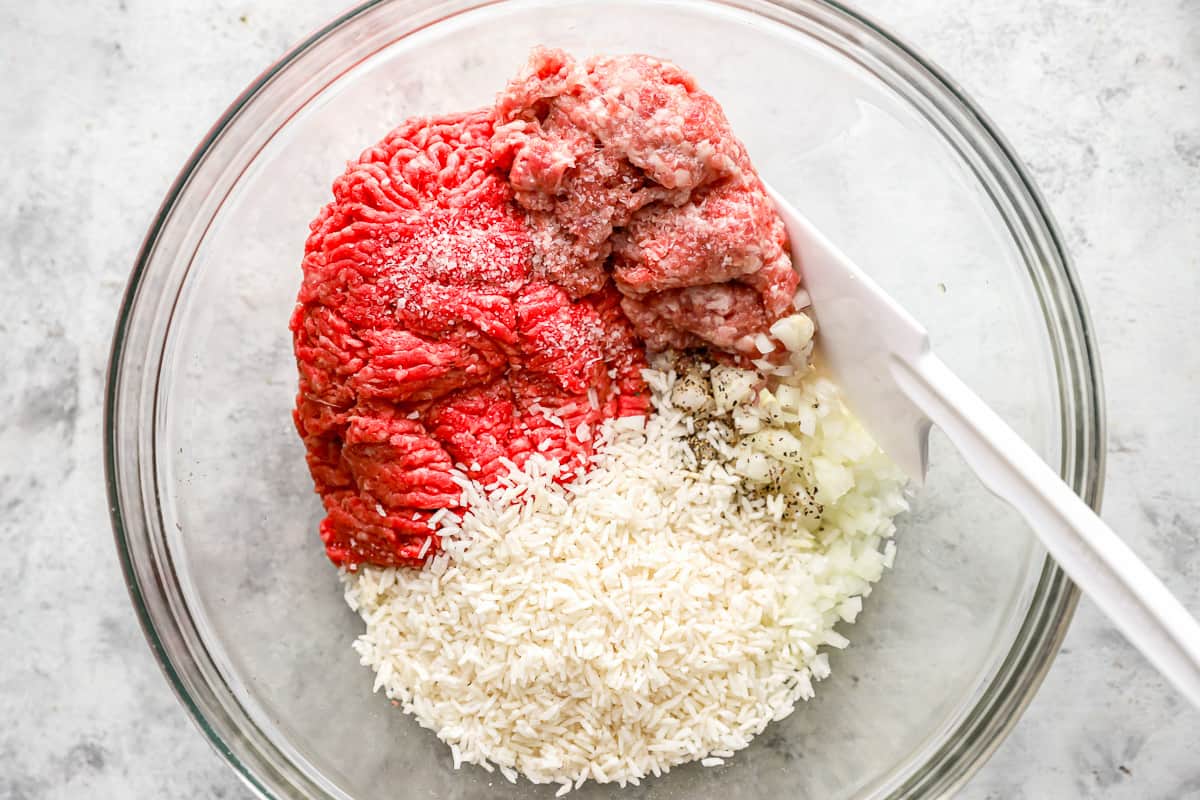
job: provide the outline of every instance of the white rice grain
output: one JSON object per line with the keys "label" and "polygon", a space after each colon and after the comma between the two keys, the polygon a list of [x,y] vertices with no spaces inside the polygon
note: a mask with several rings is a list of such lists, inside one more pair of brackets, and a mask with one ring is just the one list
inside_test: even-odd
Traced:
{"label": "white rice grain", "polygon": [[822,378],[786,379],[797,388],[783,395],[805,415],[760,421],[789,434],[777,437],[795,475],[823,474],[831,486],[811,487],[824,503],[815,521],[798,516],[781,495],[742,492],[746,477],[733,471],[735,449],[717,434],[700,436],[720,457],[701,464],[687,442],[690,418],[669,404],[674,372],[647,370],[656,410],[649,418],[613,419],[588,432],[597,441],[591,469],[566,486],[558,482],[560,464],[535,453],[520,470],[502,458],[510,472],[488,488],[455,473],[466,512],[434,515],[443,548],[420,570],[365,567],[345,576],[347,602],[365,619],[366,631],[354,644],[363,664],[376,670],[375,685],[449,745],[454,766],[467,763],[498,770],[506,779],[558,784],[558,797],[590,780],[626,785],[689,761],[717,767],[813,693],[813,682],[830,674],[824,647],[843,648],[849,641],[834,626],[856,619],[871,585],[894,560],[892,517],[904,508],[902,477],[842,407],[832,384]]}

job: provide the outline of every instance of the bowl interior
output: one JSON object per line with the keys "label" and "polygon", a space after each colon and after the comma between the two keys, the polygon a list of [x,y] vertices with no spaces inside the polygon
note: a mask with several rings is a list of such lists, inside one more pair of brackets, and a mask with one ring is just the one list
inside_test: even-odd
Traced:
{"label": "bowl interior", "polygon": [[[448,749],[372,691],[372,677],[349,648],[363,626],[342,602],[336,571],[325,561],[315,529],[321,513],[290,418],[296,378],[287,325],[297,289],[304,235],[345,163],[409,115],[442,113],[485,105],[536,44],[558,45],[578,54],[642,51],[677,61],[722,103],[762,173],[927,325],[940,352],[1051,464],[1059,463],[1063,419],[1051,340],[1019,241],[956,142],[931,122],[923,103],[887,86],[864,56],[828,29],[819,14],[773,19],[748,8],[704,2],[505,2],[438,19],[447,12],[412,3],[384,4],[353,19],[316,50],[270,79],[277,102],[266,127],[226,148],[226,161],[200,165],[223,176],[220,193],[197,218],[170,222],[194,229],[186,276],[162,318],[167,333],[153,401],[156,498],[169,558],[203,645],[244,712],[290,763],[327,794],[359,798],[552,796],[554,788],[513,785],[476,767],[453,770]],[[896,569],[880,583],[818,695],[721,768],[686,767],[627,791],[630,797],[882,797],[916,771],[970,710],[1012,646],[1042,568],[1043,554],[1019,519],[985,492],[935,432],[929,481],[901,522]],[[607,796],[608,789],[590,786],[581,795]]]}

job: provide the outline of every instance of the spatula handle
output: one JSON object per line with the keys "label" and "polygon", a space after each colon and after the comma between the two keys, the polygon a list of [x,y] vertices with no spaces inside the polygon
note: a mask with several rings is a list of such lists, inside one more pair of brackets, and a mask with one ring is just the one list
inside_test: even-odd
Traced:
{"label": "spatula handle", "polygon": [[1010,427],[931,352],[911,361],[896,358],[891,364],[898,384],[947,436],[988,489],[1017,509],[1031,526],[1054,559],[1136,647],[1195,705],[1200,708],[1200,624],[1137,556]]}

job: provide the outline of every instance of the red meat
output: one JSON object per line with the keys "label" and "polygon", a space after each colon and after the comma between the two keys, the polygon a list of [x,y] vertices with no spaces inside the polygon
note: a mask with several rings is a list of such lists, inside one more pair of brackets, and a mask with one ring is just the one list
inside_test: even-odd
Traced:
{"label": "red meat", "polygon": [[[645,413],[644,357],[611,287],[574,299],[562,289],[534,278],[532,233],[492,158],[490,115],[478,112],[454,117],[410,120],[360,157],[333,186],[334,199],[315,220],[305,250],[303,283],[291,324],[300,381],[294,421],[307,449],[310,470],[327,512],[319,530],[334,564],[417,564],[438,550],[429,519],[437,509],[458,507],[462,490],[451,478],[455,465],[486,484],[504,470],[504,458],[521,465],[532,451],[563,460],[569,469],[586,464],[592,438],[576,436],[581,422],[593,429],[608,416]],[[564,426],[547,419],[554,408],[570,423]],[[595,389],[596,407],[589,404],[589,389]]]}

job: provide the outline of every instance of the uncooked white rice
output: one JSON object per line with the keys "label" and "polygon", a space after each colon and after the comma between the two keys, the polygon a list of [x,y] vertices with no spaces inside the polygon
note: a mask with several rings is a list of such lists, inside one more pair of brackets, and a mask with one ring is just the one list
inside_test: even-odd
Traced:
{"label": "uncooked white rice", "polygon": [[[444,549],[421,570],[372,568],[345,574],[346,600],[367,623],[355,646],[363,663],[376,671],[375,685],[449,745],[455,767],[467,762],[539,783],[558,783],[562,794],[588,780],[626,785],[690,760],[717,767],[814,692],[812,683],[830,674],[826,646],[842,648],[849,642],[834,625],[854,622],[871,587],[894,558],[892,518],[905,507],[900,474],[842,407],[833,384],[821,377],[784,378],[788,387],[753,395],[732,413],[736,425],[764,427],[738,444],[670,402],[679,375],[666,369],[647,372],[656,410],[650,417],[611,420],[594,432],[598,449],[591,470],[566,488],[554,482],[559,465],[538,455],[487,491],[461,476],[466,514],[439,517]],[[769,457],[791,459],[788,476],[806,475],[812,491],[799,508],[780,491],[748,491],[746,474],[763,466],[745,444],[752,442]],[[695,457],[698,434],[716,456],[706,461]]]}

